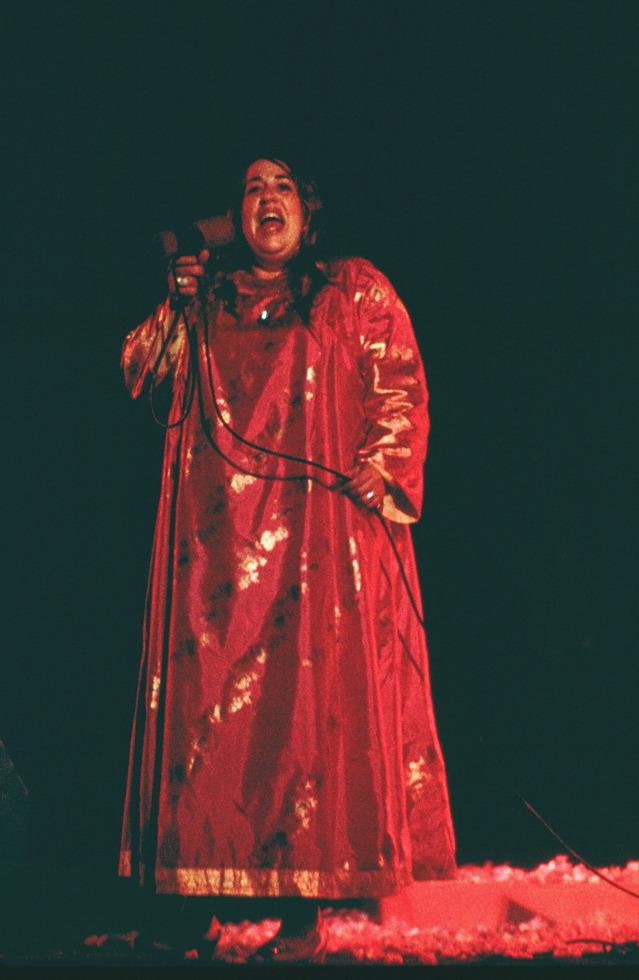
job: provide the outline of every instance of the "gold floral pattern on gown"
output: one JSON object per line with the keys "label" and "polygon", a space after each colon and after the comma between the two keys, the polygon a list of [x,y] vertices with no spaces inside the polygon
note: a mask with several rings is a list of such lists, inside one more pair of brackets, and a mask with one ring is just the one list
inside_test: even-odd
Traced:
{"label": "gold floral pattern on gown", "polygon": [[[326,267],[328,281],[316,298],[308,326],[292,310],[285,277],[263,284],[247,273],[237,273],[238,306],[233,314],[213,297],[189,307],[202,385],[183,424],[167,430],[160,499],[150,570],[138,696],[132,735],[119,872],[153,884],[158,891],[198,895],[299,895],[328,898],[390,894],[416,877],[449,877],[454,874],[454,840],[444,766],[434,721],[425,640],[400,577],[397,561],[379,522],[342,495],[314,483],[312,466],[277,458],[239,441],[216,417],[210,379],[225,417],[248,442],[346,471],[358,460],[369,460],[387,480],[383,509],[414,595],[420,595],[409,525],[419,517],[428,428],[426,384],[408,314],[387,279],[365,259],[346,259]],[[126,338],[122,364],[132,396],[138,397],[161,351],[173,315],[166,303]],[[172,420],[180,419],[190,369],[185,327],[182,321],[156,369],[156,380],[173,386]],[[208,431],[227,459],[209,446]],[[292,476],[288,483],[260,477]]]}

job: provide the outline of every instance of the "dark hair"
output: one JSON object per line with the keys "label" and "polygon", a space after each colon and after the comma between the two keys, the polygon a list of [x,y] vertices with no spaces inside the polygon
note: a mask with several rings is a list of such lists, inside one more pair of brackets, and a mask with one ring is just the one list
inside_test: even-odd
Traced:
{"label": "dark hair", "polygon": [[[323,206],[315,180],[307,177],[279,158],[266,156],[258,159],[267,159],[284,167],[297,187],[306,219],[306,226],[300,244],[300,249],[286,267],[288,281],[292,296],[292,305],[304,322],[308,322],[312,305],[318,292],[329,281],[322,267],[317,264],[322,258],[318,242],[321,238],[323,219]],[[229,275],[239,269],[249,268],[254,263],[254,257],[241,231],[242,223],[241,214],[245,188],[245,177],[251,160],[236,183],[229,211],[236,231],[234,241],[215,256],[218,271],[215,278],[214,293],[231,312],[235,312],[236,287]]]}

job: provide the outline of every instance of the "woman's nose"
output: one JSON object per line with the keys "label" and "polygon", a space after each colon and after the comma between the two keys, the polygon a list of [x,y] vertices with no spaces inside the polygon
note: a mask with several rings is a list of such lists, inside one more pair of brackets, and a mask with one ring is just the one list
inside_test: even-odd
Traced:
{"label": "woman's nose", "polygon": [[271,201],[274,197],[274,188],[265,186],[262,190],[260,199],[261,203],[265,203]]}

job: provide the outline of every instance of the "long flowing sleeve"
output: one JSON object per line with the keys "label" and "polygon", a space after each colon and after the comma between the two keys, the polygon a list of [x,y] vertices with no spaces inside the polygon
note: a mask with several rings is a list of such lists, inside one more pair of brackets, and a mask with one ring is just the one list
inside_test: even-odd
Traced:
{"label": "long flowing sleeve", "polygon": [[[181,316],[177,323],[173,322],[175,316],[167,298],[149,317],[127,335],[124,342],[121,358],[121,364],[128,390],[133,398],[137,398],[142,391],[146,378],[153,374],[156,385],[180,368],[186,352],[186,339],[184,322]],[[160,359],[160,353],[170,330],[174,333]]]}
{"label": "long flowing sleeve", "polygon": [[428,395],[424,371],[408,312],[387,278],[368,262],[362,262],[356,284],[355,301],[358,308],[359,341],[361,346],[360,365],[365,387],[364,407],[366,419],[366,437],[356,457],[375,466],[387,483],[382,510],[384,517],[399,523],[411,523],[417,521],[421,512],[423,489],[423,470],[429,430]]}

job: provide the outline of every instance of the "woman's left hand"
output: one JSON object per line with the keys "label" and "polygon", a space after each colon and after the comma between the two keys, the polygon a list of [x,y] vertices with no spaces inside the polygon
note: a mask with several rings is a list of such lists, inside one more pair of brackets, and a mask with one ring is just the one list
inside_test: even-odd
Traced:
{"label": "woman's left hand", "polygon": [[340,487],[341,491],[350,497],[358,505],[371,510],[377,510],[381,507],[385,492],[385,483],[383,478],[376,468],[368,462],[364,461],[358,464],[346,473],[347,479]]}

